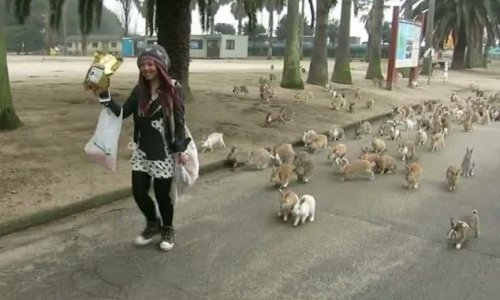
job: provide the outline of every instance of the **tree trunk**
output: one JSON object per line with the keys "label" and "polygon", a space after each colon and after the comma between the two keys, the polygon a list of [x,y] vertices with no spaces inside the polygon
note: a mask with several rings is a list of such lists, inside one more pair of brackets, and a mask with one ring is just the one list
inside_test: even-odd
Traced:
{"label": "tree trunk", "polygon": [[458,33],[453,36],[455,44],[454,47],[453,55],[451,65],[451,69],[456,70],[461,70],[465,69],[465,55],[467,43],[466,39],[466,35],[464,23],[462,21],[459,28]]}
{"label": "tree trunk", "polygon": [[486,42],[485,48],[483,52],[482,62],[482,66],[483,68],[487,68],[488,60],[489,57],[488,56],[490,49],[494,44],[495,43],[493,31],[492,33],[491,30],[488,30],[487,33],[487,44]]}
{"label": "tree trunk", "polygon": [[165,0],[163,1],[157,1],[157,5],[156,9],[158,16],[158,43],[165,48],[169,56],[171,63],[169,74],[179,81],[183,89],[185,100],[188,102],[195,101],[189,85],[190,42],[191,24],[191,20],[190,1],[180,0]]}
{"label": "tree trunk", "polygon": [[287,17],[287,34],[285,54],[283,72],[281,84],[281,87],[293,89],[304,89],[304,84],[301,77],[300,70],[300,56],[299,33],[299,0],[288,0]]}
{"label": "tree trunk", "polygon": [[328,82],[328,73],[327,50],[327,33],[329,10],[330,6],[326,2],[329,0],[316,0],[316,19],[314,43],[312,55],[309,70],[307,81],[309,83],[317,85],[323,85]]}
{"label": "tree trunk", "polygon": [[274,20],[274,12],[275,6],[274,8],[275,0],[272,0],[270,3],[269,21],[268,28],[268,46],[267,59],[270,60],[272,59],[273,54],[273,43],[272,43]]}
{"label": "tree trunk", "polygon": [[[429,9],[426,15],[426,27],[425,42],[426,52],[428,49],[432,49],[433,45],[433,32],[434,26],[435,6],[436,0],[429,0]],[[432,75],[433,66],[432,65],[432,57],[424,57],[422,69],[421,74],[424,75]]]}
{"label": "tree trunk", "polygon": [[81,39],[82,45],[82,54],[83,56],[87,56],[88,55],[87,51],[88,47],[88,35],[86,34],[82,34],[82,41]]}
{"label": "tree trunk", "polygon": [[242,19],[240,19],[242,18],[238,19],[238,35],[241,35],[242,33],[243,27],[242,23]]}
{"label": "tree trunk", "polygon": [[468,28],[467,41],[467,48],[465,60],[465,68],[477,68],[482,67],[483,35],[483,27],[478,25],[479,24],[475,24]]}
{"label": "tree trunk", "polygon": [[300,60],[304,59],[303,58],[303,48],[304,30],[304,20],[305,0],[300,0],[301,2],[302,7],[301,8],[301,12],[299,13],[300,17],[300,21],[299,25],[300,25],[299,35],[300,37],[299,42],[299,46]]}
{"label": "tree trunk", "polygon": [[381,66],[381,44],[382,40],[381,35],[383,19],[383,12],[384,0],[374,0],[373,5],[373,9],[371,21],[370,40],[369,48],[367,49],[369,52],[369,63],[365,78],[366,79],[378,78],[383,79],[383,76]]}
{"label": "tree trunk", "polygon": [[6,52],[6,38],[3,32],[4,21],[3,14],[3,8],[0,12],[0,130],[13,130],[19,128],[22,124],[22,123],[16,114],[13,104],[10,86],[9,81],[7,61]]}
{"label": "tree trunk", "polygon": [[332,76],[332,81],[336,83],[347,84],[352,84],[352,80],[350,66],[350,30],[351,12],[352,0],[342,0],[341,16],[339,32],[339,36],[337,46],[334,69]]}

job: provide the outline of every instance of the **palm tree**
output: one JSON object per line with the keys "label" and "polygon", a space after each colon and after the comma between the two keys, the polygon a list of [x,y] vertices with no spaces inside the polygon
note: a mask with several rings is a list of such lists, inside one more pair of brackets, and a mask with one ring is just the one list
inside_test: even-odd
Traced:
{"label": "palm tree", "polygon": [[337,83],[348,84],[352,84],[352,80],[350,66],[350,24],[351,16],[352,0],[342,0],[341,14],[340,27],[339,37],[336,50],[335,59],[335,63],[331,81]]}
{"label": "palm tree", "polygon": [[238,35],[241,35],[243,30],[243,26],[242,22],[245,17],[246,17],[247,13],[246,13],[243,0],[236,0],[235,2],[231,3],[231,12],[234,17],[238,22]]}
{"label": "palm tree", "polygon": [[[490,40],[498,36],[498,28],[500,17],[500,0],[477,0],[473,1],[463,0],[442,0],[436,2],[435,12],[434,35],[434,40],[444,41],[452,32],[455,44],[451,68],[456,69],[479,67],[483,66],[483,51],[482,47],[483,39],[483,32],[486,28]],[[413,16],[421,14],[427,11],[429,6],[429,0],[425,0],[416,5],[413,11]],[[416,2],[413,0],[406,0],[409,1]]]}
{"label": "palm tree", "polygon": [[288,0],[287,21],[287,31],[286,48],[281,86],[281,87],[295,89],[304,89],[304,84],[301,77],[300,68],[300,61],[299,28],[300,19],[299,16],[299,0]]}
{"label": "palm tree", "polygon": [[327,42],[328,18],[330,9],[337,5],[337,0],[316,0],[316,22],[314,42],[312,55],[309,70],[307,81],[308,83],[318,85],[324,85],[328,80]]}
{"label": "palm tree", "polygon": [[275,10],[279,14],[281,14],[285,4],[285,0],[266,0],[266,10],[267,10],[269,14],[268,35],[268,51],[267,58],[268,60],[272,59],[272,54],[273,46],[272,41],[274,29],[274,14]]}
{"label": "palm tree", "polygon": [[[12,130],[20,127],[22,124],[15,111],[13,104],[9,81],[6,52],[5,43],[5,37],[3,33],[4,19],[3,15],[13,2],[16,4],[13,6],[14,12],[20,23],[24,23],[25,18],[29,15],[30,11],[31,0],[15,0],[17,1],[8,0],[7,2],[3,1],[4,7],[0,7],[0,130]],[[100,22],[102,5],[102,0],[79,0],[80,31],[87,34],[92,30],[93,24],[99,26]],[[59,28],[64,4],[65,0],[54,0],[50,1],[51,7],[50,22],[50,26],[54,28]]]}
{"label": "palm tree", "polygon": [[368,49],[367,47],[369,65],[365,77],[367,79],[378,78],[383,79],[383,76],[381,66],[381,54],[382,32],[382,28],[384,13],[384,0],[374,0],[372,9],[370,11],[369,24],[370,22],[369,31],[369,38]]}

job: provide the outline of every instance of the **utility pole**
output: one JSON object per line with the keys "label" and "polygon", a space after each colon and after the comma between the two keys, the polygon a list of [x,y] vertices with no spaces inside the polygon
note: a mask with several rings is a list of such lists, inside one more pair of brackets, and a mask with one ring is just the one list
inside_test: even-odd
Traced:
{"label": "utility pole", "polygon": [[426,49],[425,53],[429,55],[424,56],[424,60],[422,74],[430,76],[432,75],[432,63],[433,43],[433,28],[435,9],[435,0],[429,0],[429,9],[427,13],[426,20],[426,28],[425,45]]}

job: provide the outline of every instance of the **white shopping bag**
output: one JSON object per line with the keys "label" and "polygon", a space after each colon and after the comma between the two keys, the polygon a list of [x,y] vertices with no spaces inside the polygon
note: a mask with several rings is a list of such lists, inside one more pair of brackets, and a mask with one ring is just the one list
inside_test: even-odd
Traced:
{"label": "white shopping bag", "polygon": [[123,121],[122,117],[123,111],[120,112],[120,116],[118,117],[110,110],[107,108],[103,108],[98,119],[96,131],[93,136],[85,146],[84,150],[93,161],[114,172],[116,168],[118,144]]}

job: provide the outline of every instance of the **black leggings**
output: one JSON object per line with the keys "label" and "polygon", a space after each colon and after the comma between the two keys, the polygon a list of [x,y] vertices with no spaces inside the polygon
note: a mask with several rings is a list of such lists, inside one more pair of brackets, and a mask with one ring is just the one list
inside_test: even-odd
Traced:
{"label": "black leggings", "polygon": [[[132,188],[134,199],[139,208],[149,222],[157,220],[154,203],[150,196],[148,195],[152,178],[147,173],[138,171],[132,171]],[[154,191],[156,200],[162,220],[163,226],[172,226],[172,223],[174,211],[174,206],[172,205],[170,195],[169,195],[172,182],[172,178],[165,179],[161,178],[154,178]]]}

